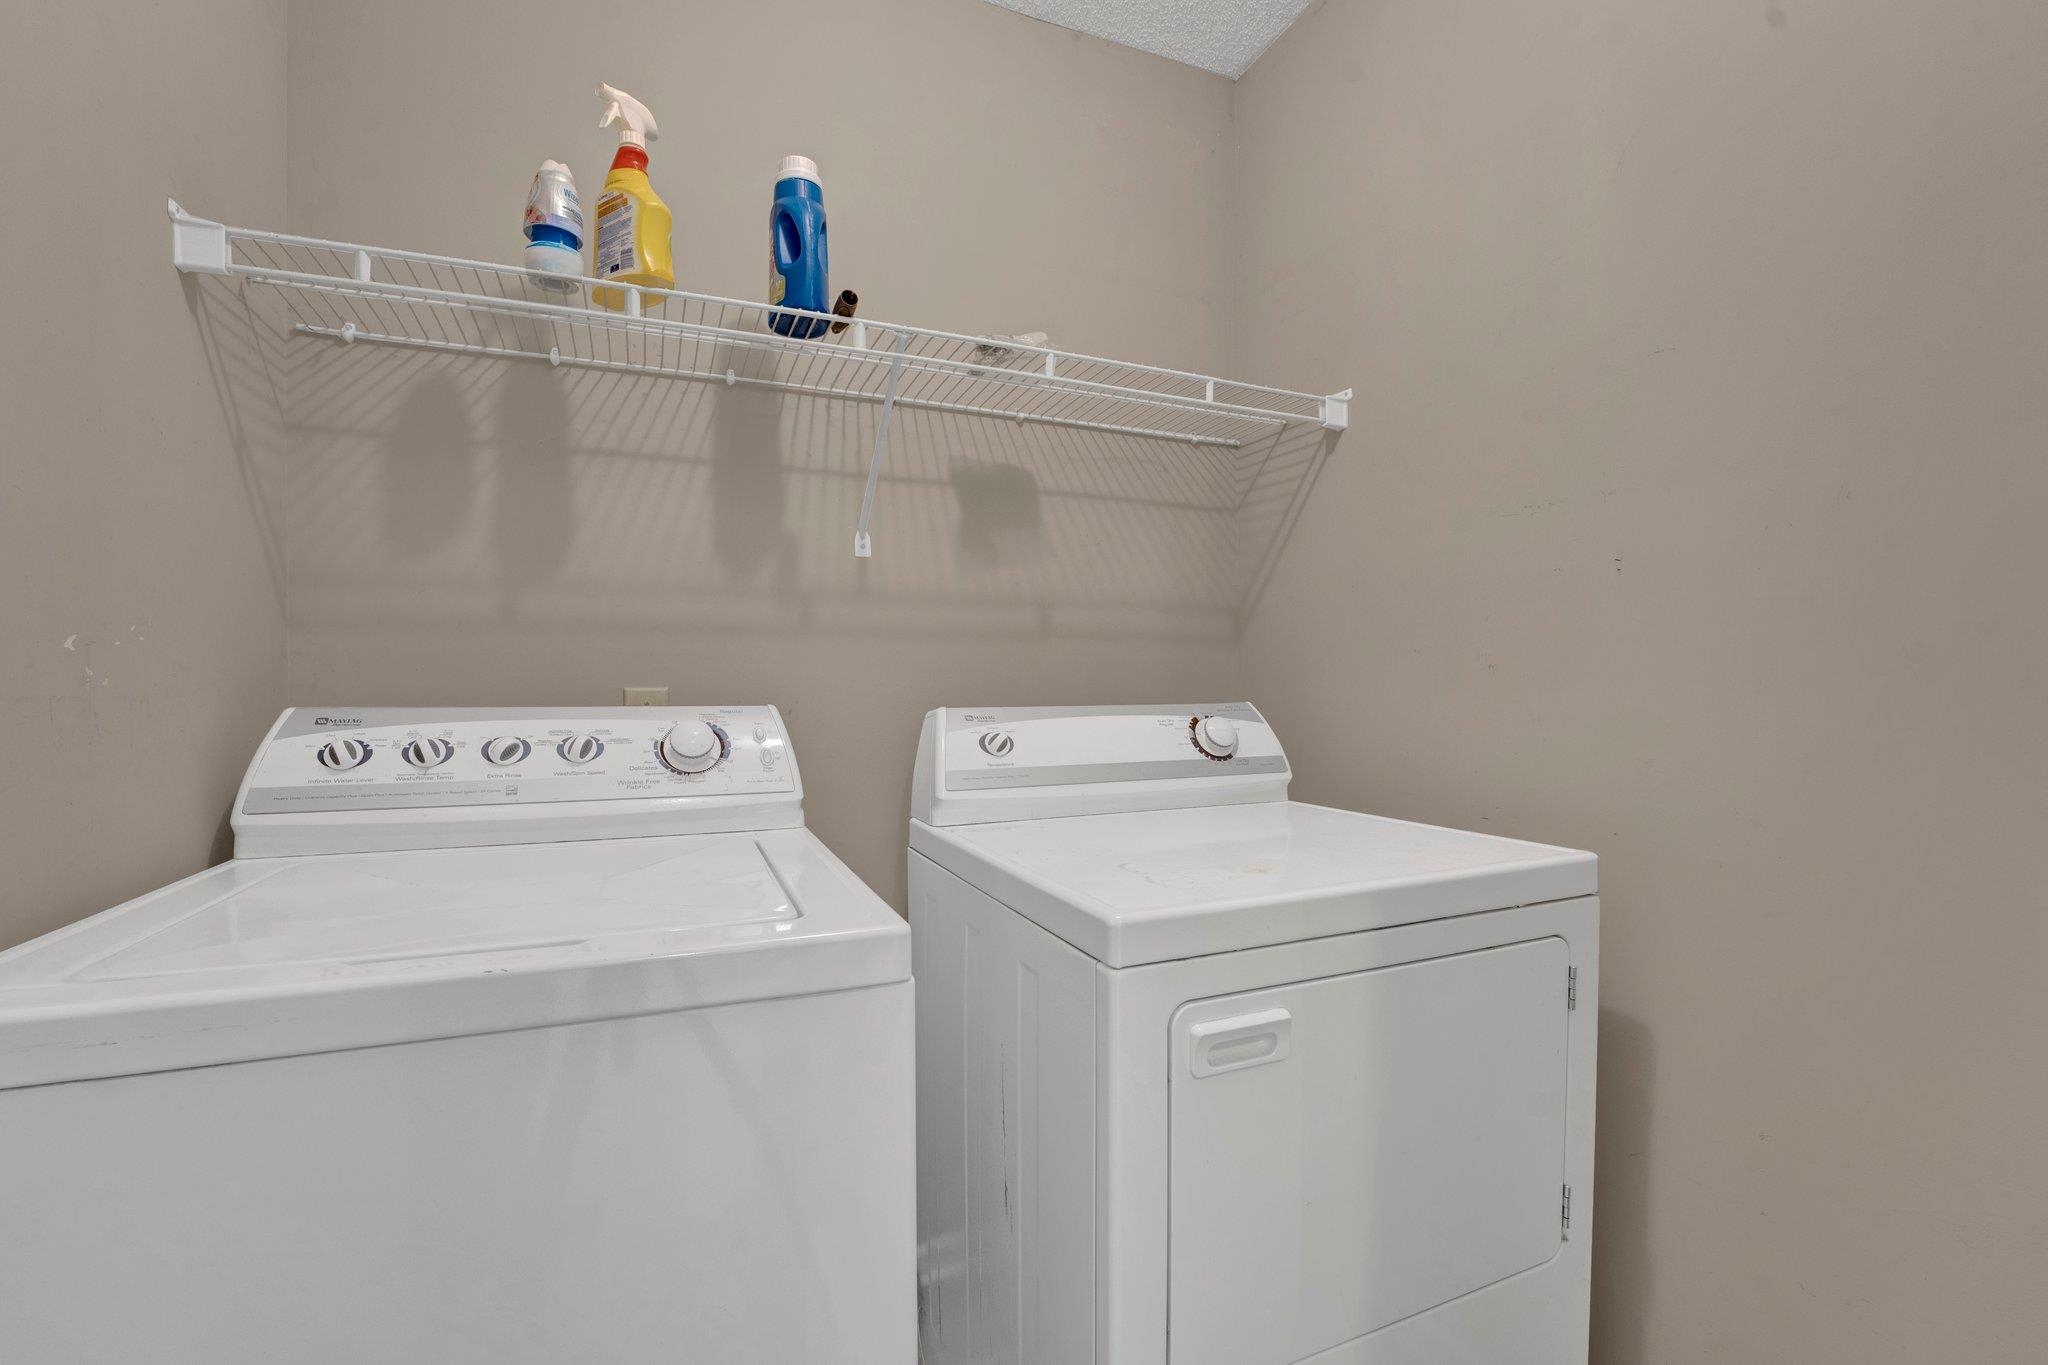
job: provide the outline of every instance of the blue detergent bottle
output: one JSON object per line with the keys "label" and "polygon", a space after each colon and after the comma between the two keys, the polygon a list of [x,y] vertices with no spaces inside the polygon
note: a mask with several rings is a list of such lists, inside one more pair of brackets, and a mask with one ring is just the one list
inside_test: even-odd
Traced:
{"label": "blue detergent bottle", "polygon": [[[771,272],[769,300],[772,305],[821,313],[829,312],[827,223],[817,165],[808,157],[792,155],[782,159],[771,210]],[[770,328],[782,335],[804,340],[825,334],[830,320],[799,317],[784,313],[769,314]]]}

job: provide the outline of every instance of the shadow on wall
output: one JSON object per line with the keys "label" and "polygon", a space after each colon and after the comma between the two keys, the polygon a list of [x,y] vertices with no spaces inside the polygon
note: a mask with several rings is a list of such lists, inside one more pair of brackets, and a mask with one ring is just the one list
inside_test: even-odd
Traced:
{"label": "shadow on wall", "polygon": [[276,500],[282,477],[277,462],[284,445],[286,365],[282,339],[288,325],[282,305],[272,298],[265,307],[248,289],[188,275],[180,277],[203,349],[260,540],[275,599],[282,603],[286,592],[285,546],[282,532],[283,510]]}
{"label": "shadow on wall", "polygon": [[[561,573],[567,560],[574,525],[560,513],[573,496],[569,454],[568,404],[559,373],[548,371],[532,376],[528,382],[501,386],[490,417],[492,441],[501,472],[495,483],[495,504],[484,513],[489,519],[492,560],[504,596],[496,611],[502,615],[526,591],[545,586]],[[418,447],[396,436],[389,447],[398,456]],[[428,382],[441,382],[459,397],[459,387],[447,376],[432,376]],[[483,470],[471,468],[467,473],[472,488],[481,486]],[[451,450],[466,450],[466,441]]]}
{"label": "shadow on wall", "polygon": [[[441,543],[445,527],[470,519],[476,499],[468,429],[470,419],[461,389],[445,375],[429,374],[404,395],[392,420],[390,442],[374,489],[383,550],[398,564],[416,564],[432,556]],[[327,509],[319,515],[347,517],[340,509]]]}
{"label": "shadow on wall", "polygon": [[[1228,638],[1237,632],[1335,436],[1303,426],[1237,449],[899,408],[873,516],[874,558],[850,553],[880,407],[783,391],[294,337],[278,322],[287,411],[274,487],[289,545],[292,630],[385,634],[392,642],[488,630],[496,647],[559,648],[566,632],[715,627],[723,637],[818,627],[874,634]],[[769,380],[785,357],[756,348],[726,348],[712,368]],[[257,331],[258,307],[226,282],[208,282],[226,305]]]}
{"label": "shadow on wall", "polygon": [[1640,1365],[1647,1357],[1646,1327],[1654,1286],[1650,1267],[1649,1184],[1650,1135],[1656,1070],[1656,1043],[1646,1023],[1603,1007],[1600,1015],[1596,1173],[1594,1282],[1592,1292],[1592,1365]]}
{"label": "shadow on wall", "polygon": [[[286,516],[277,496],[282,484],[279,462],[286,438],[286,360],[281,339],[287,326],[284,308],[274,299],[262,303],[244,287],[203,285],[199,276],[182,276],[182,283],[214,384],[215,392],[258,536],[273,599],[283,607],[287,593],[287,566],[283,526]],[[233,839],[228,810],[222,808],[207,854],[208,863],[220,863],[232,853]]]}
{"label": "shadow on wall", "polygon": [[[713,554],[728,581],[767,583],[775,592],[797,589],[800,558],[797,545],[786,526],[787,502],[782,474],[782,396],[769,388],[728,387],[713,404],[711,506],[728,510],[712,517]],[[733,357],[728,347],[721,361],[752,377],[772,377],[774,356],[750,350]]]}

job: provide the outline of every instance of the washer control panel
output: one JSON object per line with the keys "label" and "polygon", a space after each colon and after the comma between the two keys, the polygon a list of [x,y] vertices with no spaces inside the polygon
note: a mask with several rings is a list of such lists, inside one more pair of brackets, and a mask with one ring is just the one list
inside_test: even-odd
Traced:
{"label": "washer control panel", "polygon": [[513,709],[298,708],[282,716],[250,769],[239,810],[249,816],[670,798],[758,797],[797,792],[794,762],[780,715],[772,706]]}

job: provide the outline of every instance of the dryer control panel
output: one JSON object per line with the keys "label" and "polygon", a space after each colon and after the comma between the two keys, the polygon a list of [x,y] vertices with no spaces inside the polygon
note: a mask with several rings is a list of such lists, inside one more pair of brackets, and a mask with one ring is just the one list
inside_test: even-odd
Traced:
{"label": "dryer control panel", "polygon": [[913,793],[913,817],[935,824],[972,823],[1127,810],[1160,809],[1284,798],[1291,771],[1276,735],[1250,703],[1004,708],[949,708],[928,714],[920,743]]}
{"label": "dryer control panel", "polygon": [[772,705],[695,707],[547,708],[297,708],[283,713],[250,764],[233,814],[239,855],[618,837],[624,834],[788,827],[802,824],[800,779],[782,718]]}

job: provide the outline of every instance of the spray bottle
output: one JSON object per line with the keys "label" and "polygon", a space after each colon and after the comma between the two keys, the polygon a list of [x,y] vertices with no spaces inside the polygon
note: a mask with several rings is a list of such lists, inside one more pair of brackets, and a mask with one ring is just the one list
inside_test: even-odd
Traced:
{"label": "spray bottle", "polygon": [[[599,127],[620,124],[618,149],[595,209],[592,276],[601,279],[666,289],[674,286],[671,246],[672,217],[667,206],[654,191],[647,175],[647,143],[659,137],[654,117],[645,105],[614,86],[600,84],[596,93],[605,106]],[[626,307],[626,294],[619,289],[595,289],[597,303],[620,312]]]}

